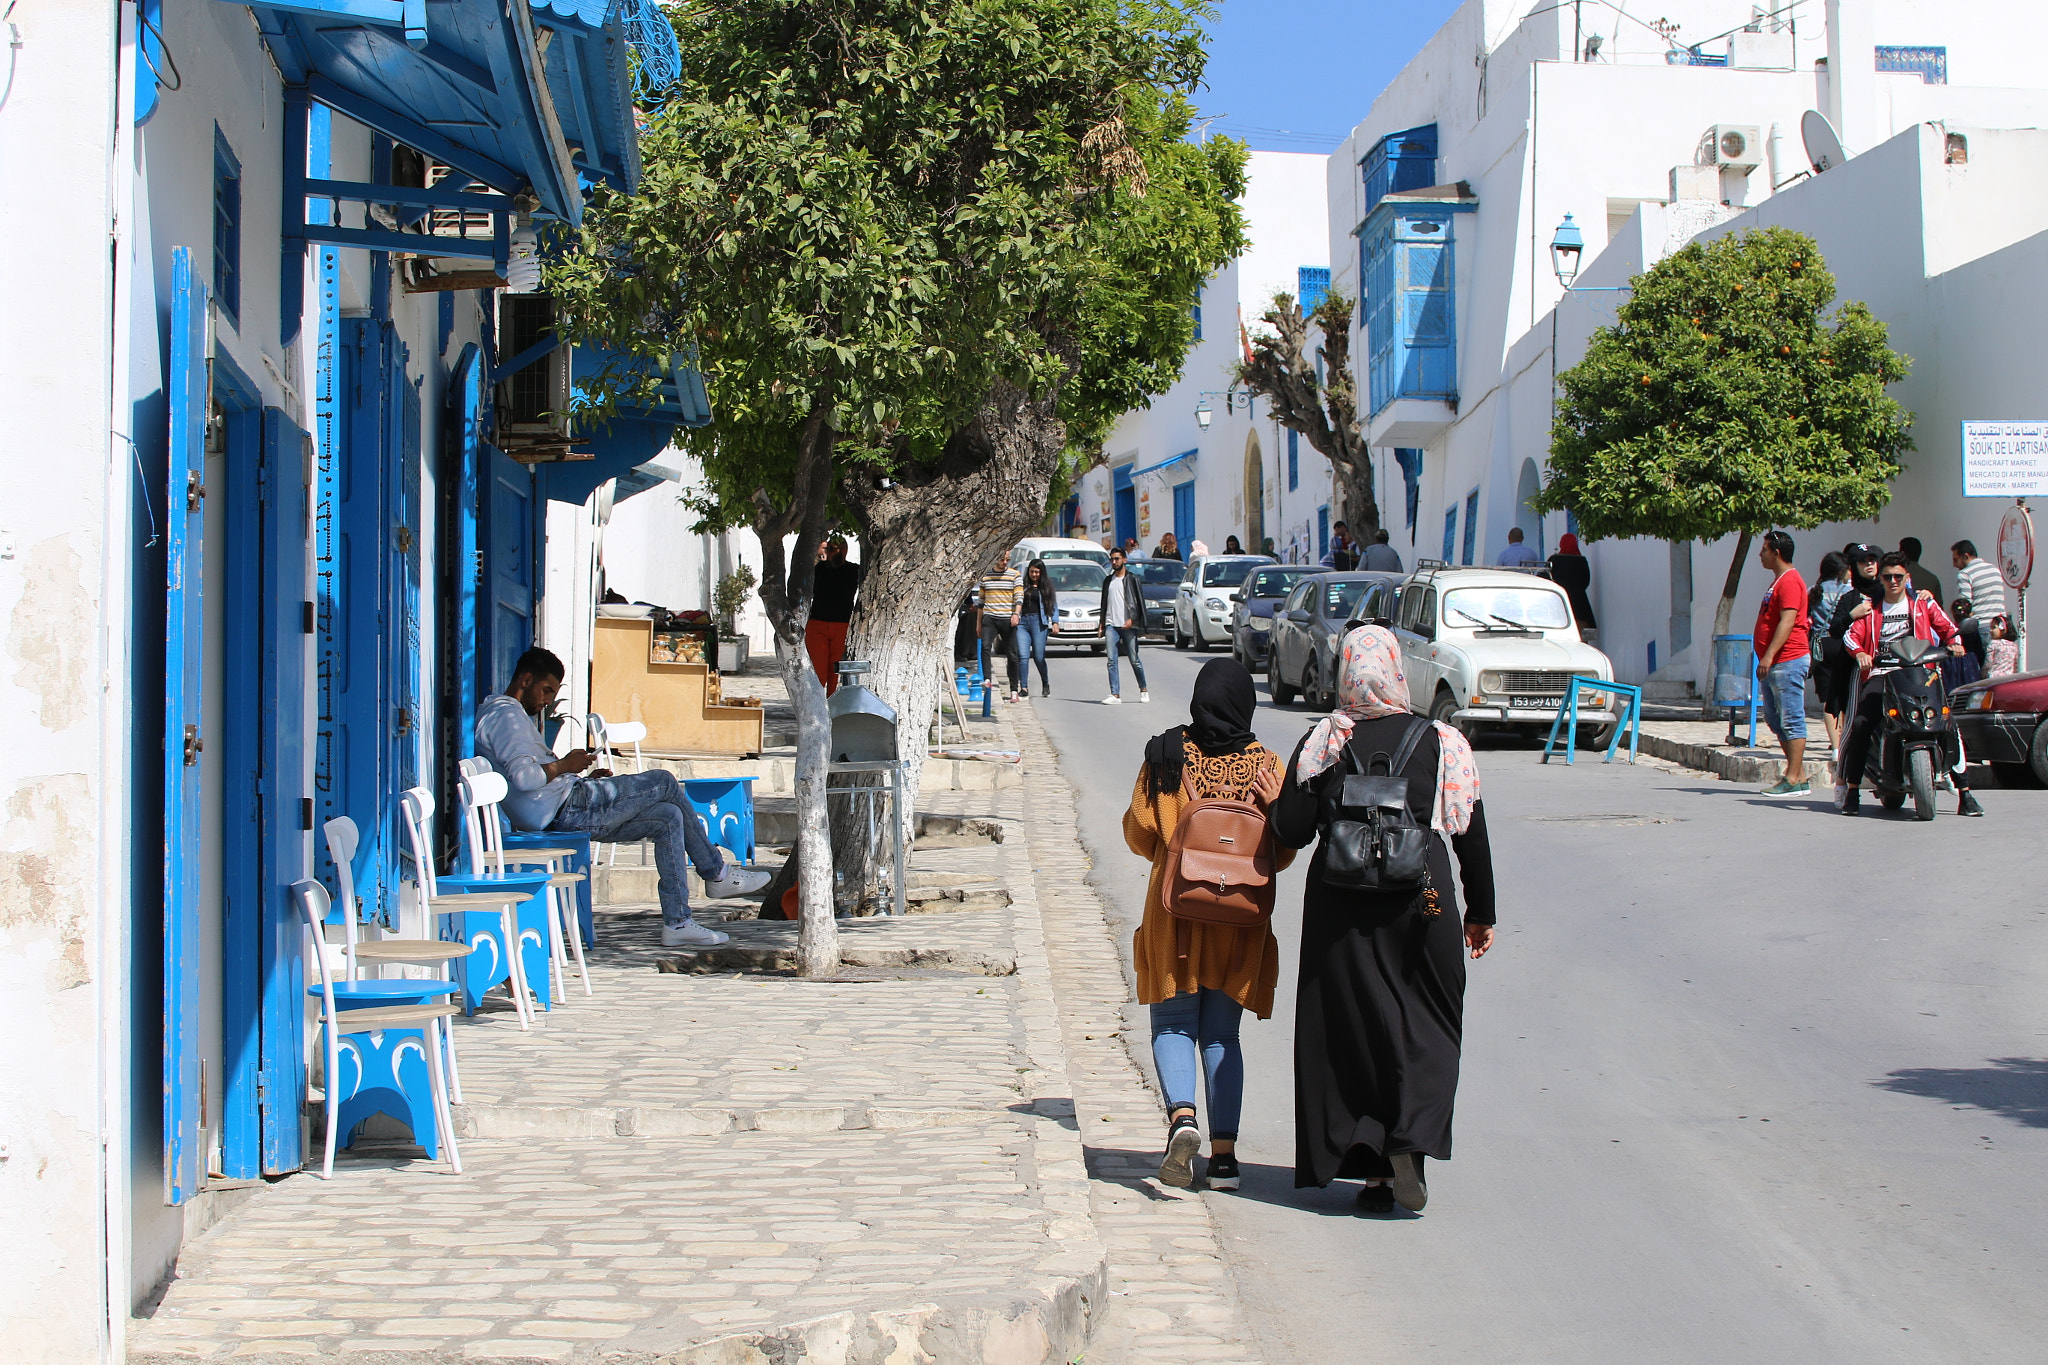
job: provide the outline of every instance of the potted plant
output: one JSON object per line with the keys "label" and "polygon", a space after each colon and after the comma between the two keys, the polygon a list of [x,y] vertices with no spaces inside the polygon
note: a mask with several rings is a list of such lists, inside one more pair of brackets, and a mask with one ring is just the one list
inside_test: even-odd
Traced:
{"label": "potted plant", "polygon": [[720,672],[735,672],[743,669],[748,657],[748,639],[737,631],[737,616],[752,593],[757,581],[752,567],[743,563],[720,579],[714,591],[714,609],[718,625],[716,665]]}

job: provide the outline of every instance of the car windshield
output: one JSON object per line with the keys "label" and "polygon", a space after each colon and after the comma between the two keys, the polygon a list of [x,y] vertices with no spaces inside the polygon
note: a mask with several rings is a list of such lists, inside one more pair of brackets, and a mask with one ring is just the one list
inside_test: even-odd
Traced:
{"label": "car windshield", "polygon": [[1174,561],[1149,560],[1140,562],[1131,562],[1128,566],[1128,572],[1147,585],[1177,585],[1184,579],[1186,570],[1184,564]]}
{"label": "car windshield", "polygon": [[1243,582],[1253,568],[1257,567],[1258,560],[1226,560],[1204,564],[1202,571],[1202,586],[1226,586],[1233,587]]}
{"label": "car windshield", "polygon": [[1362,580],[1331,582],[1322,588],[1322,614],[1326,619],[1339,620],[1347,619],[1360,601],[1369,584]]}
{"label": "car windshield", "polygon": [[1275,568],[1261,568],[1251,577],[1247,595],[1251,598],[1277,598],[1284,597],[1292,585],[1311,572],[1307,567]]}
{"label": "car windshield", "polygon": [[1105,571],[1093,562],[1079,559],[1063,559],[1046,561],[1044,570],[1054,589],[1060,592],[1093,592],[1099,590],[1106,576]]}
{"label": "car windshield", "polygon": [[1056,561],[1077,561],[1097,564],[1106,568],[1108,556],[1106,551],[1067,547],[1051,547],[1036,556],[1050,563]]}
{"label": "car windshield", "polygon": [[1446,625],[1457,628],[1517,628],[1556,629],[1568,626],[1572,620],[1566,599],[1562,594],[1542,589],[1514,586],[1457,588],[1450,591],[1444,596],[1444,620]]}

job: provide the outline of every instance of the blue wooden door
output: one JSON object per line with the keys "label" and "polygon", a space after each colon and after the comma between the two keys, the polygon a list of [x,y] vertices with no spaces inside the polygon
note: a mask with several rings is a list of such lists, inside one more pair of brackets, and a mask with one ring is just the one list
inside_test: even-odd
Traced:
{"label": "blue wooden door", "polygon": [[1133,461],[1116,467],[1113,473],[1114,520],[1115,546],[1120,548],[1137,535],[1137,513],[1135,492],[1132,482]]}
{"label": "blue wooden door", "polygon": [[306,842],[313,823],[307,769],[306,658],[313,617],[305,580],[311,492],[307,481],[313,462],[310,437],[276,408],[263,411],[261,691],[266,707],[261,728],[264,782],[259,806],[263,891],[259,951],[260,980],[261,1164],[266,1175],[294,1171],[302,1165],[303,1029],[303,958],[299,948],[301,926],[287,888],[306,875]]}
{"label": "blue wooden door", "polygon": [[1175,485],[1173,489],[1173,515],[1174,533],[1183,557],[1192,554],[1191,546],[1195,538],[1195,485],[1191,482]]}
{"label": "blue wooden door", "polygon": [[[514,663],[531,644],[535,570],[534,493],[532,471],[492,448],[486,466],[481,502],[485,591],[483,607],[481,665],[486,671],[485,692],[495,692],[509,683]],[[587,698],[578,696],[573,705],[587,708]]]}
{"label": "blue wooden door", "polygon": [[202,571],[205,448],[210,406],[207,283],[188,248],[173,251],[168,374],[169,452],[165,512],[167,591],[165,654],[166,706],[164,754],[164,931],[163,1110],[166,1201],[176,1206],[192,1198],[200,1188],[204,1147],[199,1038],[201,810],[203,612]]}
{"label": "blue wooden door", "polygon": [[479,652],[479,614],[481,572],[478,517],[482,435],[483,371],[479,350],[471,343],[459,357],[449,389],[452,420],[457,423],[458,485],[453,501],[452,574],[454,604],[451,639],[453,722],[456,757],[466,757],[473,752],[476,709],[491,683],[482,676]]}
{"label": "blue wooden door", "polygon": [[391,625],[388,635],[391,716],[385,765],[386,779],[381,787],[383,836],[391,850],[402,848],[405,840],[395,793],[419,785],[422,705],[421,556],[420,538],[422,529],[421,418],[419,391],[409,376],[407,348],[399,343],[385,357],[392,364],[385,377],[387,410],[396,427],[386,453],[392,472],[387,484],[389,507],[384,562],[390,598],[388,614]]}

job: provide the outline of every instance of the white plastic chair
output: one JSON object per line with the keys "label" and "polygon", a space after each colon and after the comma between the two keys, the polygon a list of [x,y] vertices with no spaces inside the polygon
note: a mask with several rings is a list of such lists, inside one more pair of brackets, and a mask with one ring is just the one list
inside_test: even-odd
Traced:
{"label": "white plastic chair", "polygon": [[341,1039],[369,1036],[372,1047],[382,1047],[382,1031],[397,1029],[420,1030],[426,1039],[423,1047],[429,1071],[431,1104],[439,1141],[446,1144],[447,1158],[455,1173],[462,1171],[442,1063],[449,1021],[458,1009],[451,1003],[377,1006],[348,1010],[339,1010],[323,929],[331,904],[325,888],[316,881],[302,878],[289,889],[300,910],[319,981],[321,1001],[320,1024],[323,1032],[325,1137],[322,1178],[331,1180],[339,1133]]}
{"label": "white plastic chair", "polygon": [[335,863],[345,935],[343,946],[349,982],[362,981],[364,964],[374,967],[389,964],[438,966],[443,979],[447,978],[449,963],[474,951],[472,946],[436,939],[414,940],[382,937],[364,938],[360,899],[354,891],[352,862],[360,846],[358,828],[352,819],[342,815],[326,822],[323,831],[330,857]]}
{"label": "white plastic chair", "polygon": [[529,898],[530,892],[510,890],[475,890],[441,893],[426,832],[436,807],[432,793],[422,786],[401,793],[400,804],[423,906],[432,914],[446,914],[465,911],[498,912],[500,924],[499,946],[507,961],[507,983],[521,1030],[530,1029],[535,1010],[524,976],[522,955],[518,950],[517,906]]}
{"label": "white plastic chair", "polygon": [[[598,766],[618,771],[623,761],[616,746],[630,744],[632,748],[633,773],[646,771],[641,745],[647,734],[647,726],[641,722],[608,723],[601,715],[593,714],[588,719],[589,728],[597,738],[598,748],[593,751],[597,756]],[[635,841],[640,854],[640,865],[645,866],[649,861],[650,841]],[[607,857],[607,865],[616,866],[622,842],[613,841]]]}
{"label": "white plastic chair", "polygon": [[580,926],[577,922],[573,889],[583,881],[583,874],[561,871],[559,861],[576,856],[577,850],[569,847],[514,847],[508,852],[502,836],[502,816],[499,808],[509,788],[503,775],[490,770],[461,778],[465,815],[464,823],[471,864],[483,877],[505,876],[509,865],[543,866],[548,872],[548,951],[556,985],[555,998],[566,996],[566,967],[565,940],[572,944],[586,995],[593,994],[582,947]]}
{"label": "white plastic chair", "polygon": [[[579,853],[573,848],[515,844],[506,846],[503,837],[503,824],[501,819],[492,826],[507,863],[514,866],[543,865],[551,875],[550,893],[559,891],[560,899],[556,909],[563,925],[551,944],[551,962],[556,973],[557,995],[566,995],[565,985],[566,959],[561,947],[563,940],[571,944],[586,996],[594,994],[584,957],[580,919],[573,888],[584,880],[584,874],[569,871],[560,864]],[[496,771],[489,760],[480,755],[459,760],[459,772],[464,777]]]}

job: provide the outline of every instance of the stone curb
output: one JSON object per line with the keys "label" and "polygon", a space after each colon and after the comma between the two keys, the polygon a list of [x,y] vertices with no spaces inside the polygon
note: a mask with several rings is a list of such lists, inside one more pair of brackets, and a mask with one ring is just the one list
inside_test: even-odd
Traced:
{"label": "stone curb", "polygon": [[736,1132],[810,1134],[837,1131],[895,1131],[942,1126],[961,1126],[1017,1117],[1018,1110],[920,1106],[882,1102],[845,1105],[750,1107],[704,1106],[675,1107],[653,1106],[586,1107],[531,1105],[460,1104],[452,1105],[456,1135],[463,1139],[567,1138],[588,1139],[619,1137],[663,1138],[715,1136]]}
{"label": "stone curb", "polygon": [[[842,967],[950,970],[990,977],[1007,977],[1018,973],[1018,958],[975,950],[934,947],[885,948],[850,945],[843,947],[840,958]],[[656,960],[657,970],[670,973],[699,974],[744,971],[792,972],[797,967],[795,944],[762,946],[730,943],[719,947]]]}
{"label": "stone curb", "polygon": [[[1640,737],[1639,752],[1666,760],[1694,770],[1711,773],[1727,782],[1770,784],[1783,779],[1786,764],[1783,759],[1757,755],[1756,751],[1731,751],[1721,747],[1677,740],[1645,731]],[[1831,788],[1836,780],[1832,760],[1810,759],[1808,763],[1808,781]]]}

